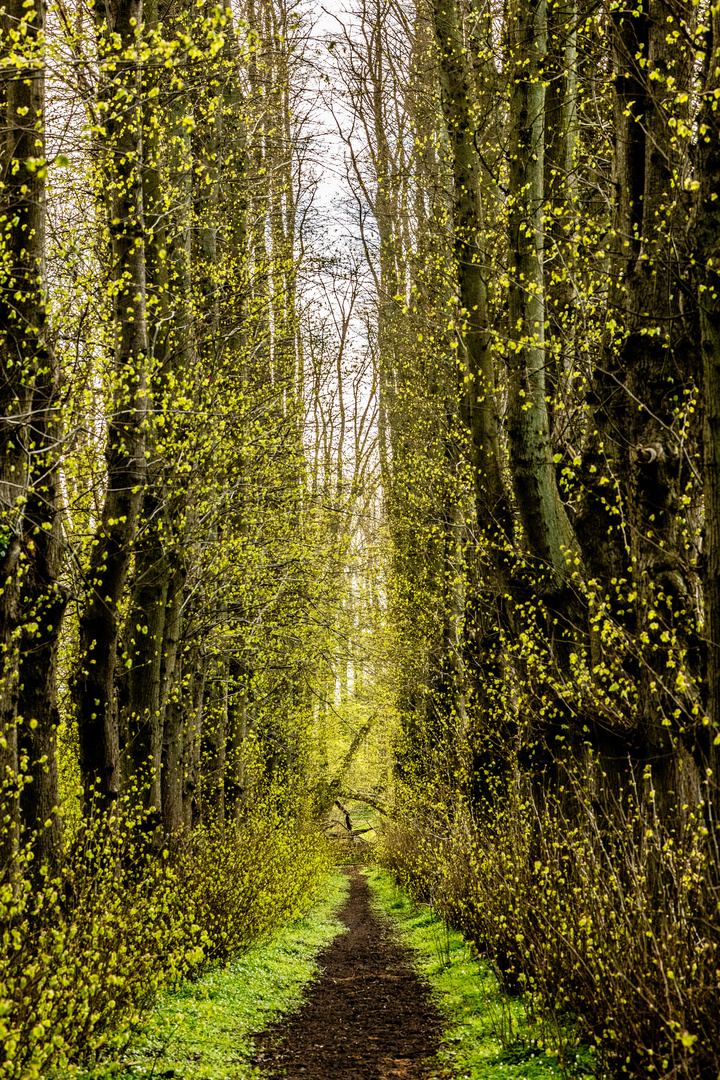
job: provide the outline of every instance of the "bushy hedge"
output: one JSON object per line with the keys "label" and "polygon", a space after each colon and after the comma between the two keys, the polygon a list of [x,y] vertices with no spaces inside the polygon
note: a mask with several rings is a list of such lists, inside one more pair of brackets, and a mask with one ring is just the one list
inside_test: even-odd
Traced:
{"label": "bushy hedge", "polygon": [[326,843],[315,836],[304,835],[259,812],[241,833],[206,829],[194,836],[180,857],[150,851],[137,822],[129,819],[82,830],[60,868],[33,885],[32,860],[20,851],[0,882],[0,917],[3,936],[0,957],[0,1077],[4,1080],[33,1080],[76,1063],[91,1066],[126,1041],[162,986],[197,973],[210,961],[226,958],[299,913],[330,866],[331,856]]}
{"label": "bushy hedge", "polygon": [[426,813],[388,831],[381,858],[400,880],[467,934],[493,963],[509,993],[524,992],[549,1045],[562,1041],[569,1017],[578,1039],[595,1047],[599,1075],[705,1078],[715,1080],[720,1072],[720,873],[703,806],[685,810],[684,825],[671,835],[637,799],[629,796],[601,815],[595,802],[575,789],[574,798],[537,807],[531,796],[509,791],[490,831],[465,813],[430,827]]}
{"label": "bushy hedge", "polygon": [[279,828],[264,831],[250,830],[230,844],[221,834],[207,829],[196,835],[192,856],[186,855],[180,862],[179,871],[182,876],[182,893],[202,931],[205,955],[208,960],[225,959],[239,952],[279,925],[293,920],[302,912],[322,876],[328,872],[332,861],[329,847],[315,835],[303,835]]}

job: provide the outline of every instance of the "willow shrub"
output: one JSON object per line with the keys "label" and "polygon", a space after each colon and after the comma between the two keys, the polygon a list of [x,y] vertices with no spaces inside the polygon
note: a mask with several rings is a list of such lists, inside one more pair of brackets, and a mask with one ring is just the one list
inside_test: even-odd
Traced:
{"label": "willow shrub", "polygon": [[33,1080],[57,1069],[101,1067],[104,1056],[126,1042],[163,986],[197,974],[208,962],[229,956],[300,911],[329,867],[330,856],[325,842],[270,823],[253,822],[238,836],[207,829],[197,834],[180,859],[170,859],[167,852],[151,854],[137,821],[127,818],[108,826],[85,827],[54,874],[34,877],[30,852],[19,852],[0,883],[0,916],[3,936],[0,957],[0,1076],[5,1080]]}
{"label": "willow shrub", "polygon": [[510,793],[491,831],[457,814],[453,824],[431,830],[412,821],[387,833],[382,859],[400,880],[457,925],[495,965],[502,982],[510,993],[524,991],[527,1006],[537,1015],[549,1049],[562,1051],[569,1018],[579,1039],[595,1047],[599,1075],[716,1078],[720,1071],[720,893],[717,857],[704,821],[704,807],[685,811],[684,825],[671,835],[633,792],[601,816],[596,803],[575,787],[571,800],[566,789],[563,804],[546,802],[541,812],[531,797]]}

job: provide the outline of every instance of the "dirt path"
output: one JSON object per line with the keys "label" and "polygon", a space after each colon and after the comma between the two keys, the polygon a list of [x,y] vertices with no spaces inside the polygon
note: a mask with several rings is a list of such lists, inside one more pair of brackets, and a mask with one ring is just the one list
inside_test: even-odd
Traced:
{"label": "dirt path", "polygon": [[259,1051],[255,1061],[269,1077],[281,1075],[291,1080],[419,1080],[429,1075],[442,1028],[441,1018],[411,964],[408,953],[392,940],[386,927],[370,910],[368,884],[355,867],[347,869],[351,880],[350,899],[338,918],[348,926],[348,932],[337,937],[319,958],[321,973],[309,990],[308,999],[299,1012],[281,1022],[259,1037]]}

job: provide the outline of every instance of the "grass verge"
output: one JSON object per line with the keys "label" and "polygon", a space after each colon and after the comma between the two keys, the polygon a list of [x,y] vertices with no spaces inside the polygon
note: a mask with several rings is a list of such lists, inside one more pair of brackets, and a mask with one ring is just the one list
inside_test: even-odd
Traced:
{"label": "grass verge", "polygon": [[[391,919],[403,940],[414,952],[418,969],[430,984],[438,1004],[448,1021],[439,1058],[442,1069],[440,1076],[461,1080],[557,1080],[567,1077],[590,1078],[593,1074],[591,1057],[586,1049],[572,1045],[572,1032],[558,1029],[550,1030],[548,1024],[531,1016],[522,998],[513,998],[503,993],[490,966],[476,956],[470,944],[429,907],[416,903],[385,870],[374,868],[365,871],[377,912]],[[556,1048],[559,1043],[563,1048],[559,1055]]]}
{"label": "grass verge", "polygon": [[103,1068],[123,1080],[174,1078],[178,1080],[244,1080],[263,1075],[252,1062],[254,1047],[252,1037],[282,1015],[296,1010],[302,1002],[304,988],[317,971],[317,955],[344,927],[335,917],[347,898],[349,883],[344,874],[333,872],[321,898],[306,915],[228,963],[215,965],[196,981],[184,983],[178,990],[164,993],[146,1024],[130,1045],[122,1059]]}

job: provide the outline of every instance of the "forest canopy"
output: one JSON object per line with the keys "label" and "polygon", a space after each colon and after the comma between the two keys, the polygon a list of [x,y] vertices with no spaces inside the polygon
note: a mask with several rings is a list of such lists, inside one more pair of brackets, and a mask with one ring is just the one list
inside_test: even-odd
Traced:
{"label": "forest canopy", "polygon": [[231,953],[300,910],[332,858],[321,833],[332,805],[358,799],[384,822],[377,857],[472,939],[506,986],[593,1048],[599,1075],[717,1078],[720,1067],[720,853],[717,830],[720,743],[720,3],[698,0],[355,0],[318,10],[301,0],[8,0],[0,9],[0,881],[0,1076],[38,1076],[120,1039],[148,992]]}

